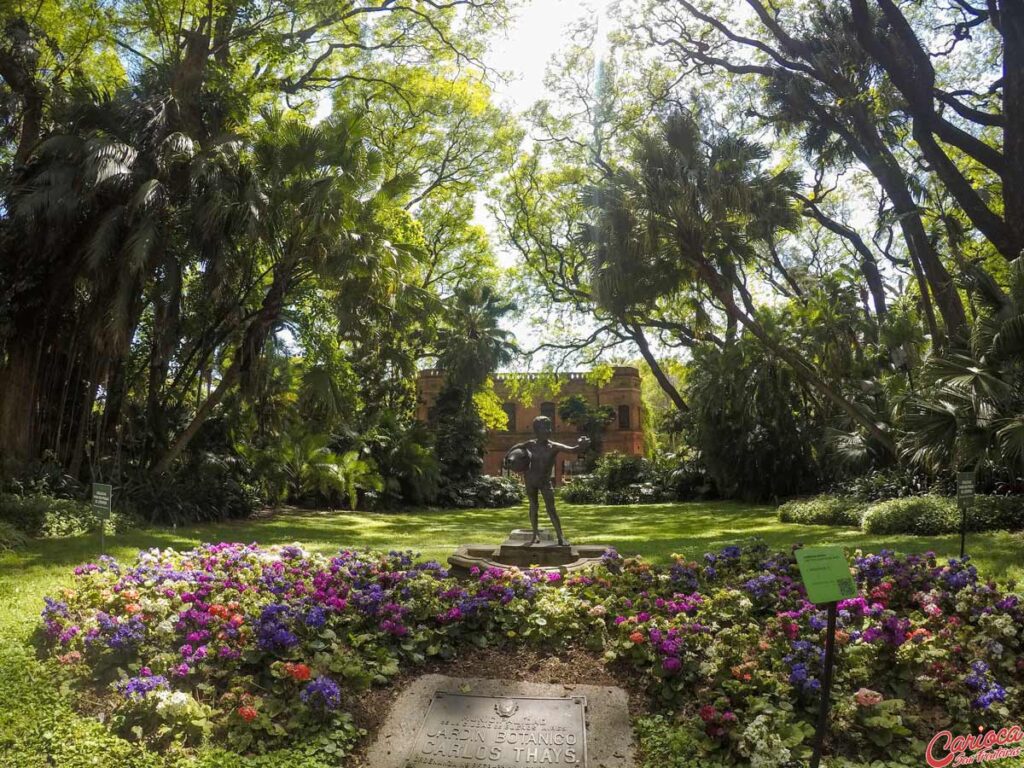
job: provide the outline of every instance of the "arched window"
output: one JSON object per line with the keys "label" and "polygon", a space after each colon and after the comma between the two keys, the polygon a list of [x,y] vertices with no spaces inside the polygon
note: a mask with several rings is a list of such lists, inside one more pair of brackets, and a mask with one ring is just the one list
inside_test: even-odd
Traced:
{"label": "arched window", "polygon": [[517,432],[516,414],[516,406],[514,402],[505,402],[502,407],[507,417],[507,421],[506,432]]}
{"label": "arched window", "polygon": [[556,404],[553,402],[543,402],[540,407],[540,412],[542,416],[549,418],[554,426],[556,418]]}
{"label": "arched window", "polygon": [[626,405],[620,405],[618,408],[618,424],[620,430],[627,430],[631,429],[631,425],[630,406]]}

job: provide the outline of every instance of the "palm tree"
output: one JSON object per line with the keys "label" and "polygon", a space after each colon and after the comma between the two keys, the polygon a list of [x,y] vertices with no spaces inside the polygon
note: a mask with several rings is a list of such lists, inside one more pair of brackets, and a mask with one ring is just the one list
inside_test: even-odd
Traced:
{"label": "palm tree", "polygon": [[[33,430],[42,444],[71,459],[72,473],[81,457],[81,444],[94,413],[93,404],[99,387],[108,391],[106,421],[118,419],[110,408],[119,400],[111,395],[133,344],[147,350],[146,385],[150,422],[161,421],[170,362],[182,335],[184,283],[199,272],[212,284],[229,283],[224,264],[233,243],[252,223],[250,207],[240,203],[252,192],[250,180],[239,161],[240,142],[233,136],[201,144],[181,130],[161,97],[141,87],[110,98],[81,93],[67,109],[65,134],[59,132],[38,145],[10,197],[12,236],[6,266],[21,276],[16,304],[28,320],[14,342],[17,347],[40,345],[43,338],[57,339],[57,344],[36,351],[38,381],[24,391],[48,407],[20,408],[23,413],[38,413],[43,421]],[[63,424],[77,414],[79,440],[69,441]],[[84,393],[85,403],[66,400],[76,392]],[[61,371],[56,381],[48,381],[48,371]],[[14,363],[22,357],[13,349],[8,361]],[[216,305],[212,291],[203,306]],[[5,378],[12,378],[10,363]]]}
{"label": "palm tree", "polygon": [[1011,263],[1009,295],[996,295],[980,290],[974,294],[985,309],[974,325],[969,346],[950,349],[926,362],[924,374],[927,382],[922,392],[909,398],[904,407],[902,453],[908,460],[931,471],[1001,467],[1018,472],[1024,471],[1024,256]]}
{"label": "palm tree", "polygon": [[890,452],[896,449],[891,437],[866,410],[827,381],[802,355],[774,336],[756,308],[745,278],[745,269],[753,265],[781,231],[795,227],[799,217],[793,203],[800,177],[790,169],[774,172],[768,168],[769,149],[742,137],[705,131],[689,113],[680,112],[670,115],[656,132],[641,136],[630,166],[609,170],[604,181],[588,192],[587,201],[594,212],[594,223],[583,230],[582,241],[591,253],[591,281],[598,304],[627,323],[640,323],[653,314],[659,327],[685,326],[678,314],[710,315],[708,293],[726,318],[726,344],[734,339],[741,324],[768,350],[787,364],[803,384],[820,392]]}
{"label": "palm tree", "polygon": [[362,116],[337,114],[314,126],[276,111],[264,113],[264,127],[252,150],[253,174],[261,180],[263,203],[252,245],[260,253],[259,280],[248,303],[247,320],[218,385],[197,410],[193,419],[154,465],[154,472],[165,472],[232,387],[239,383],[245,391],[253,387],[269,338],[283,326],[288,308],[313,289],[332,295],[337,316],[352,316],[352,306],[364,310],[381,305],[393,306],[403,291],[404,276],[410,272],[411,250],[388,239],[384,213],[406,192],[413,180],[403,177],[383,178],[382,156],[369,142]]}
{"label": "palm tree", "polygon": [[517,309],[515,303],[497,294],[491,286],[479,283],[457,289],[449,301],[444,327],[440,330],[438,342],[438,367],[446,372],[448,385],[457,388],[463,392],[467,402],[481,389],[490,374],[513,359],[517,351],[514,336],[500,327],[501,321]]}

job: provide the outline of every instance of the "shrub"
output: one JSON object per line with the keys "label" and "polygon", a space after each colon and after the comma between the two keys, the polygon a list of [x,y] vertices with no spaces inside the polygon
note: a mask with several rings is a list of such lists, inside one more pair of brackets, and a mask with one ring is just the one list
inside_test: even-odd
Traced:
{"label": "shrub", "polygon": [[28,541],[28,537],[25,533],[8,521],[4,520],[0,520],[0,552],[15,549],[25,545]]}
{"label": "shrub", "polygon": [[908,534],[929,536],[959,531],[959,515],[954,499],[933,496],[921,496],[884,501],[870,506],[864,514],[862,525],[864,532],[875,534]]}
{"label": "shrub", "polygon": [[699,465],[680,454],[667,454],[652,460],[642,457],[612,452],[599,457],[591,474],[575,476],[569,479],[561,489],[561,497],[565,502],[617,505],[689,500],[713,494],[713,483]]}
{"label": "shrub", "polygon": [[[938,481],[930,478],[920,470],[901,468],[888,468],[873,471],[834,483],[829,489],[829,493],[835,496],[843,496],[866,502],[881,501],[897,498],[926,495]],[[939,488],[945,488],[944,484],[940,482]]]}
{"label": "shrub", "polygon": [[[780,506],[778,512],[779,522],[844,526],[860,526],[866,533],[887,534],[935,535],[959,532],[961,516],[954,499],[940,496],[914,496],[891,499],[871,504],[850,497],[830,495],[821,495],[805,499],[792,500]],[[967,529],[972,532],[1000,530],[1024,530],[1024,496],[977,495],[967,517]]]}
{"label": "shrub", "polygon": [[61,498],[84,498],[86,490],[85,486],[79,481],[66,473],[63,466],[51,451],[46,451],[41,458],[26,465],[7,465],[0,459],[0,477],[2,481],[0,492],[7,492],[20,496],[40,495]]}
{"label": "shrub", "polygon": [[[57,537],[81,535],[99,529],[100,517],[89,503],[40,495],[21,496],[3,493],[0,497],[0,521],[8,524],[28,537]],[[120,531],[129,529],[133,522],[129,516],[114,511],[107,522],[108,530]]]}
{"label": "shrub", "polygon": [[520,481],[511,477],[482,476],[460,483],[447,484],[438,496],[438,501],[442,506],[462,508],[499,508],[511,506],[520,503],[524,496],[524,487]]}
{"label": "shrub", "polygon": [[1024,496],[977,495],[974,504],[968,511],[968,530],[975,531],[1006,530],[1015,531],[1024,530]]}
{"label": "shrub", "polygon": [[657,477],[656,482],[664,499],[668,501],[684,501],[717,497],[716,485],[701,461],[692,457],[688,452],[658,454],[653,459],[653,467]]}
{"label": "shrub", "polygon": [[250,516],[259,506],[258,496],[245,477],[247,467],[242,460],[201,453],[195,455],[188,463],[174,472],[159,476],[144,472],[126,483],[122,495],[123,504],[139,518],[154,524],[177,525]]}
{"label": "shrub", "polygon": [[793,523],[859,527],[867,505],[851,498],[831,495],[821,495],[805,499],[791,500],[780,506],[778,512],[779,520],[784,523]]}

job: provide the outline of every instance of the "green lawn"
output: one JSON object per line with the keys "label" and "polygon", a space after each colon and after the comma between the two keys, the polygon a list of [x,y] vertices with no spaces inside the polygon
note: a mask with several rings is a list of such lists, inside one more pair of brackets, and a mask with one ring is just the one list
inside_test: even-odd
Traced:
{"label": "green lawn", "polygon": [[[933,550],[946,557],[958,554],[959,538],[951,535],[928,538],[909,536],[885,537],[866,535],[855,529],[778,523],[772,507],[725,502],[621,506],[561,505],[560,512],[568,538],[575,543],[602,543],[614,546],[623,554],[639,554],[654,561],[666,562],[675,551],[693,557],[757,535],[774,548],[785,549],[798,542],[809,544],[834,543],[867,551],[889,548],[908,552]],[[459,543],[499,542],[510,529],[529,525],[525,506],[498,510],[431,510],[390,514],[335,512],[286,512],[267,519],[167,529],[143,529],[106,539],[108,553],[129,563],[140,548],[163,547],[187,548],[199,542],[236,541],[269,544],[299,542],[316,551],[330,552],[343,547],[368,547],[380,549],[411,549],[442,562]],[[13,625],[35,620],[45,593],[68,581],[71,567],[99,556],[98,536],[35,541],[28,549],[0,556],[0,628],[9,632]],[[967,549],[985,576],[1024,579],[1024,534],[993,533],[970,535]]]}
{"label": "green lawn", "polygon": [[[127,742],[112,741],[97,722],[74,714],[65,695],[46,686],[44,668],[35,658],[26,641],[36,625],[43,597],[70,582],[71,567],[99,556],[98,536],[36,541],[27,549],[0,555],[0,690],[6,685],[4,706],[0,708],[0,733],[16,734],[9,743],[0,735],[0,765],[127,765],[125,756],[95,762],[61,751],[68,744],[95,740],[98,749],[110,751]],[[641,554],[654,561],[666,562],[674,551],[694,557],[753,536],[762,537],[772,548],[785,549],[798,542],[809,544],[834,543],[870,551],[889,548],[907,552],[933,550],[946,557],[958,554],[959,542],[955,535],[931,538],[868,536],[855,529],[779,524],[771,507],[720,502],[613,507],[562,505],[561,514],[566,532],[572,542],[612,544],[623,554]],[[140,548],[163,547],[187,548],[202,541],[236,541],[272,544],[299,542],[316,551],[330,552],[343,547],[413,549],[428,558],[444,559],[459,543],[499,542],[510,529],[527,525],[526,506],[501,510],[433,510],[395,514],[286,512],[267,519],[174,529],[142,529],[107,539],[108,553],[129,563]],[[967,548],[985,577],[1021,579],[1024,575],[1024,534],[992,533],[970,535]],[[5,749],[11,749],[13,757],[5,760]]]}

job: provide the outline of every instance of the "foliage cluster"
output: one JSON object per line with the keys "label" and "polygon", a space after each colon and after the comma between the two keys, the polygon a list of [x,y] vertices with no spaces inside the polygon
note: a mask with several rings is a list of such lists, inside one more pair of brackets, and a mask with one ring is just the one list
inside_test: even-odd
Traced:
{"label": "foliage cluster", "polygon": [[695,500],[714,496],[714,485],[700,464],[684,454],[659,454],[652,458],[627,455],[611,452],[598,457],[590,474],[572,476],[560,490],[561,498],[570,503],[621,505]]}
{"label": "foliage cluster", "polygon": [[466,509],[475,508],[501,508],[519,504],[524,499],[525,489],[519,478],[481,475],[458,485],[449,487],[439,493],[438,502],[441,506]]}
{"label": "foliage cluster", "polygon": [[440,480],[431,437],[414,423],[416,368],[434,359],[468,389],[503,360],[498,326],[486,324],[508,304],[494,289],[498,273],[487,234],[471,220],[475,197],[518,143],[519,128],[491,100],[480,59],[489,32],[508,18],[505,0],[455,0],[423,7],[356,0],[336,5],[285,0],[270,11],[253,0],[224,4],[99,5],[75,0],[13,1],[0,10],[0,460],[5,479],[31,477],[44,462],[79,489],[97,479],[115,485],[115,501],[148,520],[168,523],[242,516],[259,503],[386,506],[434,501]]}
{"label": "foliage cluster", "polygon": [[860,527],[865,512],[868,507],[867,503],[846,496],[820,495],[807,499],[797,499],[788,501],[779,507],[778,518],[782,523],[793,523]]}
{"label": "foliage cluster", "polygon": [[[9,494],[0,494],[0,522],[7,524],[29,538],[75,536],[99,530],[101,519],[95,510],[88,504],[74,500],[54,498],[35,494],[24,496]],[[112,512],[106,524],[109,531],[116,532],[129,529],[135,523],[130,516]]]}
{"label": "foliage cluster", "polygon": [[975,468],[987,483],[1017,486],[1024,475],[1024,224],[1024,160],[1021,122],[1011,118],[1024,104],[1024,88],[1000,77],[1024,51],[1024,34],[1001,23],[1002,5],[962,1],[940,8],[918,3],[748,3],[630,0],[621,4],[601,58],[586,35],[557,56],[550,81],[553,97],[532,112],[537,138],[509,173],[501,199],[504,238],[523,257],[522,284],[556,320],[546,346],[559,354],[626,349],[639,352],[662,392],[657,422],[698,453],[723,495],[769,500],[818,491],[864,473],[890,469],[935,480],[961,469]]}
{"label": "foliage cluster", "polygon": [[[47,599],[40,632],[47,653],[70,685],[97,692],[111,728],[154,749],[218,739],[237,751],[257,752],[302,743],[318,756],[342,756],[358,736],[346,714],[354,696],[432,658],[447,658],[478,646],[529,643],[554,648],[577,642],[602,651],[609,665],[639,679],[653,696],[654,710],[676,724],[664,737],[693,761],[731,764],[752,759],[778,768],[808,756],[820,682],[825,611],[807,602],[791,553],[771,553],[762,545],[730,546],[695,563],[680,557],[668,568],[607,553],[600,566],[579,574],[486,570],[459,582],[436,563],[415,563],[410,555],[343,552],[331,557],[309,554],[297,546],[267,548],[219,543],[184,552],[143,551],[131,567],[108,559],[76,569],[74,585]],[[981,583],[970,562],[954,560],[940,566],[931,555],[900,557],[884,552],[852,559],[859,594],[839,604],[833,752],[853,761],[919,756],[921,741],[934,731],[933,711],[966,728],[1019,716],[1023,706],[1022,603],[994,583]]]}

